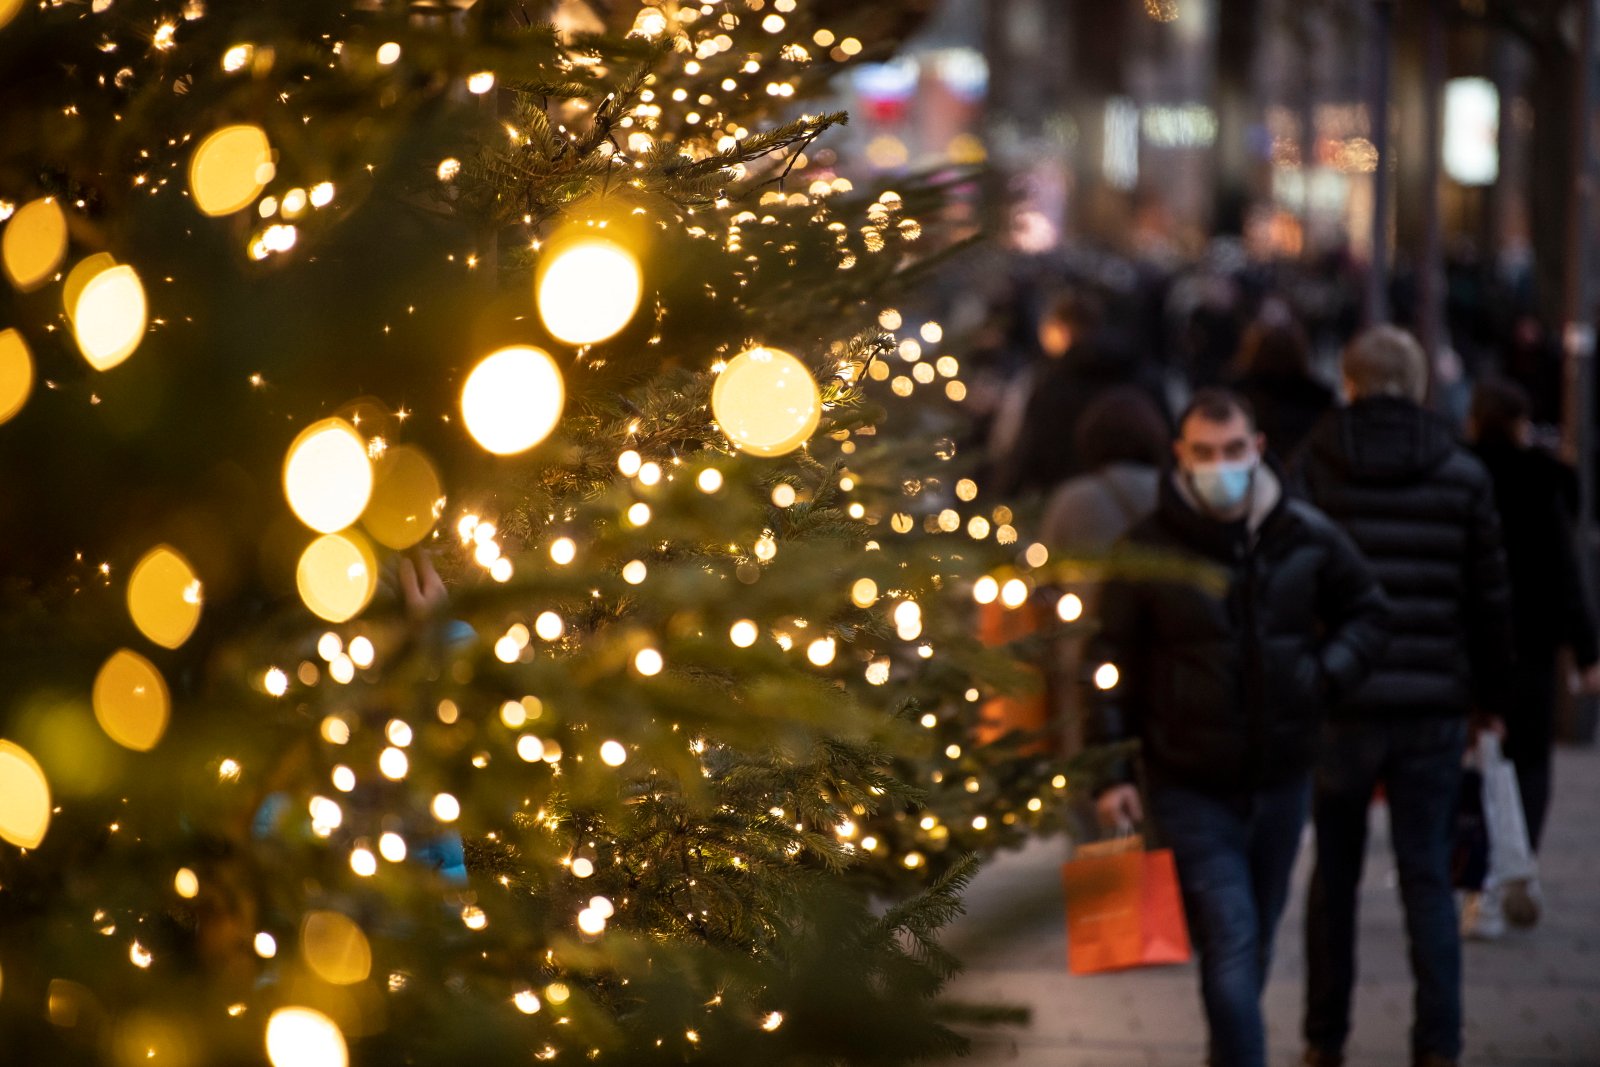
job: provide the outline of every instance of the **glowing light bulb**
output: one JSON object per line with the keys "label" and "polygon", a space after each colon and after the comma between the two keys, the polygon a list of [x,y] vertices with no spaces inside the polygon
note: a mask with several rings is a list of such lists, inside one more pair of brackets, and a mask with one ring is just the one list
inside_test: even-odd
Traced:
{"label": "glowing light bulb", "polygon": [[639,651],[635,656],[633,661],[635,670],[643,676],[653,676],[660,673],[664,665],[664,661],[660,652],[652,648],[646,648]]}
{"label": "glowing light bulb", "polygon": [[387,547],[398,550],[409,548],[421,541],[431,532],[441,511],[444,493],[440,479],[432,463],[421,450],[409,445],[388,447],[373,464],[373,486],[370,499],[361,515],[362,524],[375,540]]}
{"label": "glowing light bulb", "polygon": [[729,634],[730,640],[735,646],[743,648],[749,647],[755,643],[759,635],[759,629],[753,621],[746,619],[735,622],[731,627]]}
{"label": "glowing light bulb", "polygon": [[266,1031],[266,1047],[271,1067],[348,1067],[348,1049],[342,1032],[333,1020],[319,1012],[305,1007],[279,1008],[270,1015]]}
{"label": "glowing light bulb", "polygon": [[807,647],[807,658],[815,666],[827,666],[833,662],[836,652],[836,641],[832,636],[815,639]]}
{"label": "glowing light bulb", "polygon": [[576,551],[576,545],[570,537],[561,537],[552,542],[549,550],[553,562],[559,565],[568,565],[575,559]]}
{"label": "glowing light bulb", "polygon": [[608,740],[601,745],[600,752],[601,759],[607,766],[616,767],[621,766],[627,759],[627,751],[624,745],[614,740]]}
{"label": "glowing light bulb", "polygon": [[973,588],[973,596],[975,601],[980,604],[990,604],[998,598],[1000,590],[999,584],[996,579],[991,576],[985,575],[975,582]]}
{"label": "glowing light bulb", "polygon": [[556,425],[564,405],[564,386],[559,369],[547,352],[530,346],[512,346],[493,353],[474,367],[463,388],[460,405],[469,432],[482,447],[493,454],[508,455],[523,452],[545,439]]}
{"label": "glowing light bulb", "polygon": [[51,818],[52,803],[48,782],[40,765],[24,748],[10,741],[0,739],[0,838],[18,847],[28,849],[37,848],[45,837]]}
{"label": "glowing light bulb", "polygon": [[1013,578],[1004,583],[1000,590],[1000,601],[1006,608],[1013,609],[1021,606],[1028,598],[1028,586],[1020,579]]}
{"label": "glowing light bulb", "polygon": [[46,198],[32,201],[15,211],[0,237],[0,265],[13,286],[25,292],[37,288],[48,280],[64,258],[68,247],[68,230],[65,216],[56,200]]}
{"label": "glowing light bulb", "polygon": [[1058,617],[1064,622],[1074,622],[1082,616],[1084,608],[1081,598],[1076,593],[1067,593],[1058,600],[1056,609]]}
{"label": "glowing light bulb", "polygon": [[365,980],[370,972],[372,959],[370,945],[363,931],[353,920],[338,912],[318,909],[307,914],[301,924],[300,937],[302,956],[312,971],[325,981],[337,985],[351,985]]}
{"label": "glowing light bulb", "polygon": [[34,379],[34,369],[32,356],[21,334],[14,329],[0,330],[0,425],[16,415],[22,408],[30,395]]}
{"label": "glowing light bulb", "polygon": [[809,439],[821,417],[821,399],[815,382],[806,366],[789,352],[759,346],[734,356],[717,378],[712,389],[711,406],[719,427],[734,446],[757,455],[770,457],[789,453]]}
{"label": "glowing light bulb", "polygon": [[196,207],[204,214],[210,216],[228,215],[249,206],[275,175],[271,145],[265,131],[257,125],[241,124],[224,127],[209,134],[198,144],[191,156],[188,172],[190,192]]}
{"label": "glowing light bulb", "polygon": [[1114,664],[1108,662],[1100,665],[1095,671],[1093,677],[1094,683],[1100,690],[1109,690],[1115,687],[1120,679],[1120,672]]}
{"label": "glowing light bulb", "polygon": [[351,852],[349,863],[353,872],[361,877],[371,877],[377,873],[377,860],[373,853],[367,847],[358,847]]}
{"label": "glowing light bulb", "polygon": [[201,608],[201,584],[186,560],[169,546],[161,545],[149,551],[135,566],[130,576],[126,596],[130,616],[141,633],[155,644],[171,649],[179,647],[190,636],[198,622]]}
{"label": "glowing light bulb", "polygon": [[[709,495],[716,492],[722,487],[724,479],[720,471],[712,467],[708,467],[700,472],[696,480],[698,488]],[[0,389],[3,389],[4,373],[3,367],[0,367]],[[0,397],[0,412],[3,412],[3,397]],[[4,422],[4,416],[0,414],[0,422]]]}
{"label": "glowing light bulb", "polygon": [[631,561],[624,566],[621,573],[624,581],[631,585],[639,585],[646,579],[648,571],[647,565],[643,561],[635,559]]}
{"label": "glowing light bulb", "polygon": [[366,442],[352,425],[337,417],[314,422],[299,434],[289,448],[283,470],[283,486],[290,508],[304,524],[320,533],[330,534],[348,527],[360,517],[371,499],[375,478]]}
{"label": "glowing light bulb", "polygon": [[164,679],[152,663],[137,653],[122,648],[107,659],[95,678],[92,700],[96,720],[113,741],[135,751],[148,751],[158,743],[165,731],[170,711],[170,700]]}
{"label": "glowing light bulb", "polygon": [[85,284],[73,308],[71,316],[75,339],[85,359],[97,370],[109,370],[126,360],[140,344],[148,322],[145,291],[137,273],[132,266],[120,265],[100,271]]}
{"label": "glowing light bulb", "polygon": [[564,631],[564,623],[560,616],[550,611],[540,612],[535,621],[534,628],[535,634],[546,642],[558,640]]}
{"label": "glowing light bulb", "polygon": [[584,235],[567,242],[557,241],[553,252],[542,261],[536,276],[536,299],[540,316],[547,330],[558,339],[572,345],[589,345],[608,339],[622,330],[632,318],[642,298],[643,281],[639,263],[630,251],[610,239]]}
{"label": "glowing light bulb", "polygon": [[396,747],[387,747],[380,753],[379,762],[379,770],[385,777],[395,781],[403,779],[409,771],[409,760],[404,751]]}
{"label": "glowing light bulb", "polygon": [[448,793],[440,793],[434,797],[431,806],[432,813],[438,821],[447,823],[455,821],[460,815],[460,805],[458,800],[452,795]]}
{"label": "glowing light bulb", "polygon": [[371,548],[359,534],[349,531],[344,533],[326,534],[313,541],[302,553],[297,568],[297,587],[303,601],[312,612],[330,622],[340,623],[354,617],[366,607],[376,589],[377,567]]}

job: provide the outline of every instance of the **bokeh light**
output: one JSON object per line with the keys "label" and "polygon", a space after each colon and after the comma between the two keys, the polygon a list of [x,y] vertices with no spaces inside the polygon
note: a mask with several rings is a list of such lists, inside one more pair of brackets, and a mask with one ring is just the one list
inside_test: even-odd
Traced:
{"label": "bokeh light", "polygon": [[62,287],[62,299],[63,309],[70,323],[75,315],[78,302],[87,284],[100,273],[117,265],[114,257],[110,253],[103,252],[90,255],[81,260],[68,272]]}
{"label": "bokeh light", "polygon": [[217,130],[205,137],[195,149],[191,157],[188,174],[190,191],[197,208],[209,217],[227,215],[249,206],[274,176],[271,145],[265,132],[256,125],[231,125]]}
{"label": "bokeh light", "polygon": [[348,1067],[348,1050],[342,1032],[332,1019],[313,1009],[301,1007],[288,1007],[275,1010],[269,1018],[265,1037],[268,1056],[272,1067]]}
{"label": "bokeh light", "polygon": [[21,334],[14,329],[0,330],[0,423],[4,423],[16,415],[25,404],[31,392],[34,379],[34,371],[31,353]]}
{"label": "bokeh light", "polygon": [[734,446],[760,456],[779,456],[794,450],[809,438],[820,420],[821,402],[816,383],[803,363],[790,353],[758,346],[735,356],[717,378],[711,396],[713,413],[724,434]]}
{"label": "bokeh light", "polygon": [[14,18],[24,5],[24,0],[0,0],[0,28],[2,28]]}
{"label": "bokeh light", "polygon": [[377,584],[377,564],[372,551],[365,538],[358,533],[349,532],[320,536],[303,551],[297,567],[297,588],[304,603],[316,615],[331,622],[344,622],[360,613],[371,599]]}
{"label": "bokeh light", "polygon": [[59,205],[52,199],[45,198],[29,202],[14,213],[0,238],[0,262],[8,278],[15,287],[24,291],[35,289],[47,281],[60,264],[67,251],[68,233],[66,218]]}
{"label": "bokeh light", "polygon": [[442,486],[433,465],[422,451],[410,445],[389,448],[375,464],[375,485],[361,521],[374,540],[389,548],[399,550],[411,547],[428,535],[436,521],[442,499]]}
{"label": "bokeh light", "polygon": [[148,751],[158,743],[165,731],[170,713],[170,699],[164,679],[152,663],[136,652],[122,648],[111,655],[101,668],[94,681],[92,700],[95,716],[101,727],[113,741],[135,751]]}
{"label": "bokeh light", "polygon": [[585,236],[560,244],[541,262],[536,279],[536,303],[545,328],[558,339],[572,345],[588,345],[610,338],[627,326],[639,305],[643,287],[640,266],[631,252],[615,242],[601,237]]}
{"label": "bokeh light", "polygon": [[147,305],[144,287],[133,266],[119,265],[99,271],[88,280],[73,307],[71,317],[75,338],[84,357],[95,369],[105,371],[119,365],[135,351],[144,336],[147,323]]}
{"label": "bokeh light", "polygon": [[496,351],[478,364],[470,374],[462,391],[461,406],[468,431],[483,448],[500,456],[521,453],[539,443],[556,427],[564,402],[564,387],[560,371],[548,353],[530,346],[513,346]]}
{"label": "bokeh light", "polygon": [[321,533],[332,533],[348,526],[361,516],[372,496],[374,476],[365,441],[350,424],[341,419],[329,418],[313,424],[299,434],[288,451],[283,474],[284,490],[291,509],[304,524]]}
{"label": "bokeh light", "polygon": [[168,546],[160,545],[148,552],[135,566],[128,581],[127,602],[132,620],[143,635],[157,645],[171,649],[181,646],[193,632],[200,617],[202,602],[202,587],[199,579],[185,558]]}
{"label": "bokeh light", "polygon": [[365,980],[370,973],[372,960],[371,948],[364,933],[354,921],[339,912],[322,910],[310,912],[303,920],[300,933],[302,953],[308,966],[322,979],[335,985],[351,985]]}
{"label": "bokeh light", "polygon": [[51,818],[51,797],[48,783],[41,767],[28,752],[13,742],[0,739],[0,839],[23,848],[37,848],[45,836]]}

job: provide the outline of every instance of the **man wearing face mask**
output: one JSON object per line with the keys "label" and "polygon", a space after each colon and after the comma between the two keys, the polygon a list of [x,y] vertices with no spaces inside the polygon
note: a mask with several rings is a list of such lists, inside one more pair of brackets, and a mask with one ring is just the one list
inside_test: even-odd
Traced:
{"label": "man wearing face mask", "polygon": [[1345,351],[1342,366],[1349,406],[1329,414],[1309,436],[1296,472],[1310,500],[1344,528],[1367,555],[1393,605],[1393,636],[1372,676],[1349,696],[1329,726],[1316,777],[1314,808],[1318,852],[1307,912],[1307,996],[1304,1032],[1308,1067],[1339,1067],[1349,1029],[1355,970],[1356,905],[1364,858],[1370,801],[1379,782],[1384,786],[1415,987],[1412,1061],[1419,1067],[1450,1067],[1459,1061],[1462,1046],[1461,953],[1449,862],[1469,713],[1480,710],[1489,729],[1503,712],[1513,649],[1509,581],[1492,481],[1483,463],[1457,441],[1449,424],[1423,407],[1429,372],[1423,350],[1407,332],[1383,325],[1360,334]]}
{"label": "man wearing face mask", "polygon": [[[1090,742],[1139,741],[1154,827],[1173,851],[1192,938],[1198,953],[1212,1067],[1265,1067],[1266,1055],[1261,996],[1309,801],[1309,775],[1325,710],[1362,682],[1382,649],[1386,603],[1375,578],[1349,538],[1311,505],[1285,498],[1274,472],[1260,461],[1265,444],[1246,401],[1223,389],[1199,391],[1180,419],[1175,470],[1162,481],[1156,513],[1131,530],[1118,552],[1116,575],[1103,592],[1100,626],[1087,655]],[[1130,763],[1115,764],[1096,804],[1103,825],[1127,829],[1145,814]]]}

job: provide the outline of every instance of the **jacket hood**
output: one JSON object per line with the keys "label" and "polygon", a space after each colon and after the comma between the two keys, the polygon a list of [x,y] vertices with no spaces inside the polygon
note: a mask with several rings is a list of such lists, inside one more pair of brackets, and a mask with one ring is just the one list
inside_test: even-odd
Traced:
{"label": "jacket hood", "polygon": [[1329,413],[1313,431],[1309,445],[1311,453],[1345,475],[1351,481],[1372,484],[1393,484],[1413,481],[1437,468],[1449,458],[1456,446],[1455,434],[1446,420],[1405,398],[1376,397],[1358,400],[1347,407]]}
{"label": "jacket hood", "polygon": [[[1168,524],[1181,532],[1191,547],[1224,560],[1232,559],[1237,547],[1255,541],[1266,522],[1282,507],[1284,496],[1279,478],[1264,460],[1256,468],[1252,484],[1250,506],[1241,523],[1220,521],[1208,515],[1191,490],[1181,469],[1174,469],[1162,482],[1159,493],[1158,511]],[[1242,525],[1245,535],[1236,533]]]}

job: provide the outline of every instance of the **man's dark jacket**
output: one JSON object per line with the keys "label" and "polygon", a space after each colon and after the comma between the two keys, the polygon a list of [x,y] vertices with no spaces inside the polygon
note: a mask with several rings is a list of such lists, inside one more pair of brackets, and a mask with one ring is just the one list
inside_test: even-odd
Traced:
{"label": "man's dark jacket", "polygon": [[[1088,737],[1098,743],[1139,738],[1150,779],[1221,793],[1288,783],[1311,766],[1320,729],[1330,703],[1362,682],[1384,643],[1386,607],[1380,586],[1348,537],[1316,509],[1300,501],[1284,499],[1272,471],[1257,472],[1256,503],[1249,520],[1224,524],[1201,514],[1174,478],[1164,479],[1156,513],[1129,532],[1119,552],[1125,572],[1103,591],[1100,629],[1089,645],[1088,669],[1110,661],[1121,675],[1110,690],[1089,689]],[[1127,768],[1121,765],[1111,775],[1127,781]]]}
{"label": "man's dark jacket", "polygon": [[1509,579],[1491,479],[1483,464],[1458,442],[1445,420],[1404,398],[1378,397],[1359,400],[1325,418],[1308,440],[1297,465],[1295,481],[1307,498],[1347,532],[1371,562],[1391,604],[1393,634],[1373,675],[1341,704],[1339,714],[1360,717],[1407,715],[1463,716],[1475,708],[1503,715],[1512,650]]}

